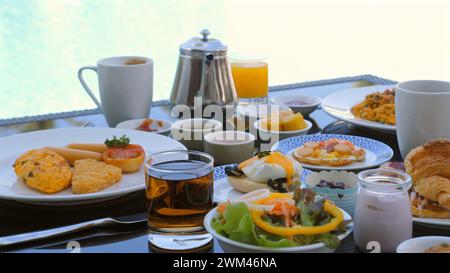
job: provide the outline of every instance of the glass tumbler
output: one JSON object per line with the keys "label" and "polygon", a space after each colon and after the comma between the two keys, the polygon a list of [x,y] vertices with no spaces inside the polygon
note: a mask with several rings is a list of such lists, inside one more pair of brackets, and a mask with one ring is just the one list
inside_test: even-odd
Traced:
{"label": "glass tumbler", "polygon": [[152,155],[147,159],[145,164],[146,176],[146,195],[149,233],[159,233],[188,234],[203,230],[203,221],[204,217],[213,207],[213,165],[214,161],[212,157],[205,153],[194,151],[184,151],[180,150],[157,153]]}
{"label": "glass tumbler", "polygon": [[269,85],[268,82],[268,64],[266,58],[252,58],[254,59],[247,58],[235,59],[231,58],[231,68],[233,79],[239,102],[239,104],[267,104],[268,100]]}

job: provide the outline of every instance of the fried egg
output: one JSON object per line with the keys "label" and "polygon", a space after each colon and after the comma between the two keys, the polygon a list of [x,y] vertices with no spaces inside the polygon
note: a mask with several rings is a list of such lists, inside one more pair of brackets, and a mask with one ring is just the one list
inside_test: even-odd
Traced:
{"label": "fried egg", "polygon": [[286,178],[289,185],[292,183],[292,178],[301,174],[302,170],[302,166],[297,162],[291,159],[279,152],[271,152],[270,154],[260,158],[261,157],[256,156],[245,161],[239,164],[239,168],[245,175],[249,179],[255,182],[261,183],[265,183],[271,180],[282,178]]}

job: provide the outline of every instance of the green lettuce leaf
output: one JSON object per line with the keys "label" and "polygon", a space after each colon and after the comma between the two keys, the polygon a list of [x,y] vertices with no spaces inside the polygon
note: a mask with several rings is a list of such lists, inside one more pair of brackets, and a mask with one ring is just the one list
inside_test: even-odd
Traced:
{"label": "green lettuce leaf", "polygon": [[214,230],[218,233],[222,235],[226,235],[223,224],[222,224],[220,219],[214,218],[213,218],[211,222],[211,225]]}
{"label": "green lettuce leaf", "polygon": [[316,235],[315,238],[314,242],[316,243],[321,242],[325,244],[328,248],[335,249],[340,245],[340,241],[336,235],[331,233],[323,233],[325,234]]}

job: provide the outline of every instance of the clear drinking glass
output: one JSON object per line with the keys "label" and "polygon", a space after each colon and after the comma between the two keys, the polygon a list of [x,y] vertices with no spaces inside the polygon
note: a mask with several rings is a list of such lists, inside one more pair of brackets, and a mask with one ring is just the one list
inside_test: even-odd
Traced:
{"label": "clear drinking glass", "polygon": [[268,100],[269,85],[268,84],[268,67],[267,58],[231,58],[231,69],[234,83],[238,98],[240,104],[267,104]]}
{"label": "clear drinking glass", "polygon": [[214,162],[212,157],[205,153],[194,151],[184,151],[180,150],[157,153],[152,155],[147,159],[145,164],[146,176],[146,192],[149,233],[188,234],[203,230],[203,221],[204,217],[213,207],[213,166]]}
{"label": "clear drinking glass", "polygon": [[359,186],[354,219],[354,240],[356,244],[361,250],[366,251],[395,252],[398,245],[405,240],[412,238],[412,214],[410,201],[408,191],[411,186],[411,177],[405,173],[393,170],[377,169],[364,171],[358,174]]}

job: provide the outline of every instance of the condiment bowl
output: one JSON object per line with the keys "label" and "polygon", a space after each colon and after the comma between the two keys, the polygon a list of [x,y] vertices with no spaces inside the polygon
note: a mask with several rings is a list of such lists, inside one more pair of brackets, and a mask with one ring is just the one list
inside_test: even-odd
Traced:
{"label": "condiment bowl", "polygon": [[435,246],[442,244],[449,244],[450,246],[450,237],[440,236],[426,236],[422,237],[419,237],[410,239],[403,242],[397,247],[397,253],[423,253],[428,249]]}
{"label": "condiment bowl", "polygon": [[[331,253],[335,251],[335,249],[331,249],[327,247],[322,243],[318,243],[309,245],[292,247],[275,248],[265,247],[243,243],[229,239],[222,235],[218,233],[213,229],[211,225],[211,221],[214,217],[218,217],[218,213],[216,207],[206,215],[204,219],[204,224],[205,228],[213,237],[217,239],[224,252],[229,253]],[[346,232],[338,235],[339,241],[345,239],[352,231],[352,227],[353,226],[349,225]],[[344,220],[351,220],[351,216],[344,211]]]}
{"label": "condiment bowl", "polygon": [[299,112],[303,115],[307,115],[317,109],[321,103],[321,99],[319,97],[300,94],[282,94],[273,96],[270,100],[272,104],[283,105],[287,106],[295,112]]}
{"label": "condiment bowl", "polygon": [[[168,120],[154,119],[155,123],[156,121],[160,121],[162,122],[162,126],[161,127],[155,126],[152,125],[152,129],[154,126],[155,131],[149,132],[150,133],[155,133],[167,136],[171,135],[170,134],[171,129],[172,125],[172,122],[168,121]],[[116,125],[116,128],[124,129],[137,130],[139,129],[137,129],[141,123],[147,119],[142,118],[140,119],[133,119],[124,121]]]}

